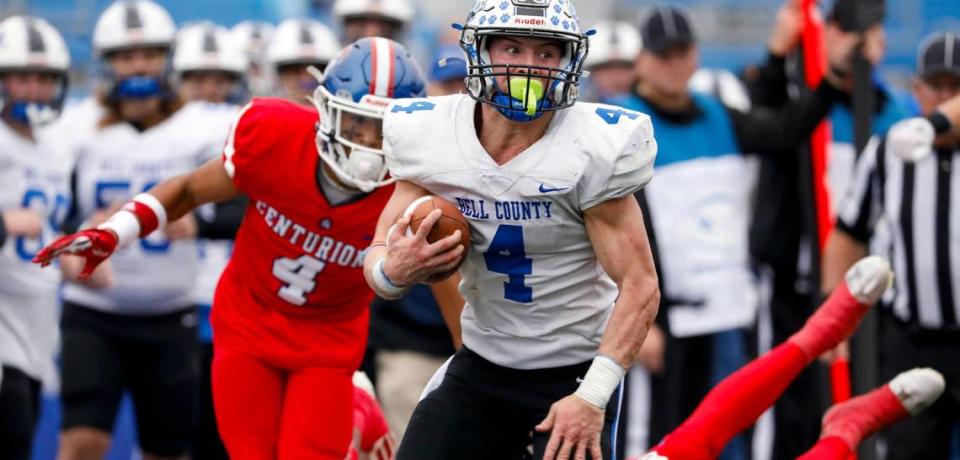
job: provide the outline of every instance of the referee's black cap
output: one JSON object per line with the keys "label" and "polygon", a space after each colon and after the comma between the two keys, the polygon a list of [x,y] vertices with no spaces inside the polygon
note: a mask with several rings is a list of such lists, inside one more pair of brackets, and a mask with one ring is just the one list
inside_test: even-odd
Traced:
{"label": "referee's black cap", "polygon": [[943,74],[948,74],[960,77],[960,36],[952,32],[940,32],[927,37],[922,43],[919,48],[917,60],[917,75],[924,79]]}
{"label": "referee's black cap", "polygon": [[661,7],[652,11],[642,24],[641,31],[643,49],[658,54],[673,46],[682,45],[691,45],[696,43],[696,38],[689,17],[684,10],[674,7]]}

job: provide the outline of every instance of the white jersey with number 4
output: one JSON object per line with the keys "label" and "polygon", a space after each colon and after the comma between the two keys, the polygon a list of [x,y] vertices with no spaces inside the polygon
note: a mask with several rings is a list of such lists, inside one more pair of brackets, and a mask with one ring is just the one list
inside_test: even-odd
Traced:
{"label": "white jersey with number 4", "polygon": [[[91,124],[87,130],[76,134],[75,145],[77,158],[76,175],[76,203],[82,217],[87,220],[96,212],[117,203],[121,204],[168,178],[191,171],[221,153],[235,112],[234,107],[207,103],[189,103],[159,124],[143,131],[123,122],[101,127]],[[152,315],[168,313],[195,305],[194,292],[198,271],[198,256],[195,240],[169,241],[162,229],[117,251],[109,260],[115,279],[114,285],[106,289],[92,289],[80,284],[68,284],[63,292],[65,300],[106,312],[137,315]],[[82,103],[75,109],[81,113],[68,110],[64,117],[67,121],[77,118],[100,120],[100,108]]]}
{"label": "white jersey with number 4", "polygon": [[471,225],[471,248],[462,269],[460,290],[467,303],[461,318],[464,344],[491,362],[511,368],[530,369],[565,366],[590,360],[595,354],[619,289],[603,271],[585,228],[584,211],[606,201],[635,193],[651,179],[656,149],[651,123],[648,116],[605,105],[582,103],[557,111],[546,133],[539,141],[505,164],[499,166],[482,147],[475,132],[474,117],[477,102],[465,95],[405,100],[391,104],[384,122],[384,144],[392,176],[413,183],[456,204]]}
{"label": "white jersey with number 4", "polygon": [[61,278],[59,269],[54,266],[43,269],[31,261],[41,248],[55,239],[70,206],[69,185],[72,163],[68,150],[59,142],[54,133],[36,132],[34,141],[15,133],[5,122],[0,121],[0,211],[27,208],[36,212],[44,220],[41,234],[36,238],[9,235],[0,250],[0,364],[14,366],[34,378],[44,380],[53,374],[53,353],[59,337],[59,302],[58,295]]}

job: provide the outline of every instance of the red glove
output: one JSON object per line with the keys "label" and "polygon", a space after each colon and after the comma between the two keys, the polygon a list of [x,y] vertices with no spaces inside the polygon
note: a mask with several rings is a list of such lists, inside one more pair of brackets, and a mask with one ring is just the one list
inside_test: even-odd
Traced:
{"label": "red glove", "polygon": [[56,258],[64,254],[70,254],[83,257],[85,261],[83,269],[79,276],[80,280],[87,277],[94,271],[94,269],[115,251],[118,241],[117,237],[112,231],[92,228],[69,235],[60,238],[40,251],[32,261],[46,267]]}

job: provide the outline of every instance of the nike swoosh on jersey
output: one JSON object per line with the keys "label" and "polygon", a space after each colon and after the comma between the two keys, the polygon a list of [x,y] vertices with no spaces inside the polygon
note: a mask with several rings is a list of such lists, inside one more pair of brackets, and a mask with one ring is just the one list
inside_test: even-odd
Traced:
{"label": "nike swoosh on jersey", "polygon": [[540,184],[539,189],[540,193],[549,193],[559,191],[567,190],[569,187],[559,187],[561,188],[546,187],[545,184]]}

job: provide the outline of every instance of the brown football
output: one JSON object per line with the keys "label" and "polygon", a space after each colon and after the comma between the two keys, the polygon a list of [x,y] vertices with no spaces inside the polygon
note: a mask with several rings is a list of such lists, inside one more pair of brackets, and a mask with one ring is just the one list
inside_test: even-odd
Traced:
{"label": "brown football", "polygon": [[455,204],[442,198],[434,196],[425,196],[411,204],[406,213],[411,216],[410,231],[416,233],[422,221],[435,209],[441,209],[442,215],[427,235],[428,242],[433,243],[453,234],[457,230],[461,231],[460,241],[465,249],[456,268],[448,272],[433,275],[427,281],[431,283],[443,280],[455,273],[465,260],[470,247],[470,227],[466,219]]}

